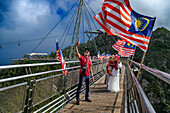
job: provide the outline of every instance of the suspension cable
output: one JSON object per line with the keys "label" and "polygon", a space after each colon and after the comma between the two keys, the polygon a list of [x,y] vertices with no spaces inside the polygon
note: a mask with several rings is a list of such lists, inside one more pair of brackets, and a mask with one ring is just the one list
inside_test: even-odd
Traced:
{"label": "suspension cable", "polygon": [[[87,7],[85,6],[90,17],[97,31],[97,27],[93,20],[93,19]],[[108,53],[109,53],[108,49],[105,42],[103,41],[105,47]],[[85,4],[88,5],[88,3]],[[89,5],[89,7],[90,7],[90,6]],[[92,10],[92,9],[91,8],[91,10]],[[94,12],[93,11],[93,13],[94,13]]]}
{"label": "suspension cable", "polygon": [[[89,5],[86,0],[84,0],[85,2],[85,3],[93,13],[95,16],[96,14],[93,10]],[[111,36],[114,41],[116,42],[116,40]],[[96,28],[97,28],[97,27],[96,26]]]}
{"label": "suspension cable", "polygon": [[87,12],[89,15],[97,31],[97,27],[94,21],[93,20],[93,19],[87,7],[86,8],[86,4],[85,7],[87,11]]}
{"label": "suspension cable", "polygon": [[62,44],[61,47],[62,48],[67,37],[71,27],[76,16],[74,15],[76,15],[76,11],[79,9],[77,8],[72,16],[73,17],[71,23],[70,21],[70,25],[67,32]]}
{"label": "suspension cable", "polygon": [[60,20],[60,21],[55,24],[55,25],[45,36],[37,45],[31,52],[31,53],[35,51],[39,46],[48,36],[56,27],[66,16],[71,10],[75,7],[79,0],[77,0],[77,1],[71,8]]}
{"label": "suspension cable", "polygon": [[66,28],[63,33],[59,41],[59,43],[60,43],[64,36],[68,28],[71,23],[72,20],[77,8],[76,8],[74,12],[73,13],[73,14],[70,19],[66,27]]}
{"label": "suspension cable", "polygon": [[96,14],[95,13],[86,1],[87,0],[84,0],[87,5],[93,13],[95,16]]}
{"label": "suspension cable", "polygon": [[86,9],[86,7],[84,7],[85,17],[86,17],[86,21],[88,25],[88,29],[91,30],[92,30],[89,20],[88,15]]}
{"label": "suspension cable", "polygon": [[[19,42],[22,43],[35,41],[38,40],[36,41],[41,40],[45,37],[41,37],[41,38],[34,39],[26,40],[17,41],[4,43],[1,43],[1,45],[5,45],[18,44]],[[55,36],[50,36],[47,38],[45,39],[52,39],[57,37],[61,37],[63,35],[53,35]],[[73,35],[73,33],[69,33],[68,35]],[[85,32],[80,32],[81,34]]]}
{"label": "suspension cable", "polygon": [[[83,14],[84,4],[85,6],[84,2],[83,4],[82,8],[83,6],[82,13],[82,23],[83,33],[84,31],[84,14],[83,16],[84,12]],[[83,41],[85,45],[86,48],[85,38],[84,34],[84,32],[83,35]]]}
{"label": "suspension cable", "polygon": [[[92,30],[89,20],[88,15],[86,9],[87,11],[86,7],[86,5],[84,8],[86,19],[88,26],[89,29]],[[96,54],[97,53],[97,49],[98,51],[97,46],[95,41],[95,37],[93,40],[96,50]],[[93,36],[92,34],[91,36]]]}
{"label": "suspension cable", "polygon": [[[59,45],[62,40],[65,34],[65,32],[67,37],[68,34],[68,30],[69,32],[70,27],[68,26],[72,25],[72,21],[74,20],[74,17],[76,13],[77,8],[76,8],[71,17],[68,23],[66,28],[63,33],[59,41]],[[63,42],[64,44],[65,41],[65,37]],[[62,45],[63,45],[63,44],[62,43]],[[67,31],[67,32],[66,32],[66,31]]]}

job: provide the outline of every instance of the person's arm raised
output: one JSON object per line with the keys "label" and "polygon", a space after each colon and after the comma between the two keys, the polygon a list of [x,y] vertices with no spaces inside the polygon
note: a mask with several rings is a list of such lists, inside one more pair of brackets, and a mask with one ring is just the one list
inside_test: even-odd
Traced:
{"label": "person's arm raised", "polygon": [[80,41],[78,39],[78,42],[76,44],[75,49],[77,57],[80,58],[80,54],[79,54],[77,46],[79,45]]}

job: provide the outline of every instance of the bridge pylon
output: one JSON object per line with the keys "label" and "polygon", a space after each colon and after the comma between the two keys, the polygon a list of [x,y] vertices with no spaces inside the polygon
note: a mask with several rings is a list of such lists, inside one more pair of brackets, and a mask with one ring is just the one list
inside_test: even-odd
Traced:
{"label": "bridge pylon", "polygon": [[75,56],[74,48],[75,49],[74,47],[73,47],[78,40],[79,40],[78,35],[79,37],[80,26],[81,20],[82,10],[83,4],[83,0],[80,0],[78,10],[76,21],[74,29],[72,41],[69,55],[69,57],[70,61],[73,57],[71,56]]}

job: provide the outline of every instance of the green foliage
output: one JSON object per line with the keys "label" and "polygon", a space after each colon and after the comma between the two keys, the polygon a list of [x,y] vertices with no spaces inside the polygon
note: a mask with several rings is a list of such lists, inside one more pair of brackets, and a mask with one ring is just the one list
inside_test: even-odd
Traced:
{"label": "green foliage", "polygon": [[[170,31],[162,27],[163,28],[159,28],[154,31],[153,31],[149,46],[145,59],[144,64],[148,66],[165,72],[170,73]],[[158,78],[155,77],[151,74],[145,71],[144,71],[142,75],[142,84],[144,84],[144,80],[146,80],[148,82],[147,87],[144,87],[145,85],[143,87],[148,97],[156,111],[156,112],[161,113],[169,113],[170,111],[170,85],[162,81]],[[141,62],[142,57],[143,55],[143,51],[141,51],[138,47],[136,50],[134,61]]]}
{"label": "green foliage", "polygon": [[[90,55],[92,56],[96,55],[94,56],[97,56],[97,52],[99,49],[101,55],[103,52],[112,54],[116,54],[118,52],[112,48],[112,46],[118,38],[119,37],[113,36],[109,36],[106,34],[101,34],[97,36],[94,39],[90,40],[85,44],[86,43],[81,43],[78,47],[79,52],[82,56],[84,53],[83,54],[85,47],[88,47],[90,52]],[[68,47],[63,50],[62,51],[63,55],[68,58],[69,56],[70,48],[71,48],[70,46]],[[97,46],[97,51],[94,43],[94,40]]]}
{"label": "green foliage", "polygon": [[[153,31],[148,50],[145,59],[144,64],[148,66],[165,72],[170,73],[170,31],[165,28],[162,27],[157,29]],[[142,78],[142,79],[147,81],[148,82],[147,86],[142,85],[148,97],[155,109],[157,113],[166,113],[170,112],[170,85],[167,84],[147,72],[144,71]],[[119,38],[115,36],[109,36],[106,34],[101,34],[97,36],[96,35],[95,39],[89,40],[88,43],[82,43],[78,46],[79,52],[83,55],[84,48],[87,47],[90,49],[91,56],[95,55],[97,57],[97,53],[94,42],[94,40],[97,46],[97,51],[98,49],[102,55],[103,52],[107,53],[114,54],[118,53],[112,47],[116,40],[120,39]],[[36,88],[35,101],[38,102],[42,100],[48,96],[53,94],[48,94],[46,89],[51,86],[49,84],[50,81],[45,81],[39,82],[39,84]],[[18,68],[14,69],[9,69],[1,70],[0,73],[0,79],[8,78],[17,76],[26,75],[26,73],[25,68]],[[59,69],[62,67],[59,65],[50,65],[48,66],[41,66],[31,67],[32,74],[33,73],[35,73]],[[24,79],[22,80],[18,80],[10,82],[0,83],[0,88],[3,87],[9,86],[27,81],[28,81],[28,79]],[[57,78],[57,83],[56,81],[54,85],[58,87],[58,89],[57,90],[51,89],[54,91],[51,93],[56,93],[62,91],[62,86],[61,88],[62,80],[63,82],[62,77],[61,78]],[[142,51],[137,47],[135,55],[134,61],[140,62],[143,54],[143,51]],[[60,92],[59,94],[34,107],[33,110],[35,110],[60,96]],[[30,61],[27,59],[23,60],[25,61],[19,61],[12,64],[22,64],[39,63],[43,63],[43,61]],[[12,104],[14,110],[18,112],[17,104],[22,100],[18,98],[20,97],[15,97],[19,100],[14,100],[17,102],[12,103],[9,99],[9,101],[10,102],[5,104],[8,105]],[[62,50],[63,54],[63,56],[68,58],[69,56],[70,46]],[[53,73],[39,76],[34,79],[38,79],[54,75],[61,73],[62,72],[56,72],[58,73]],[[51,55],[47,56],[44,57],[46,58],[53,58],[57,57],[55,52],[51,52]],[[13,96],[18,95],[13,92],[9,92],[8,96],[9,95],[14,94],[10,97],[16,98]],[[74,63],[76,64],[69,64],[69,66],[76,66],[80,64],[78,63]],[[2,98],[1,97],[0,101],[4,101],[4,99],[8,99],[9,98]],[[0,111],[3,111],[4,109],[1,105],[0,107]],[[1,92],[0,95],[2,97],[1,95],[5,95]],[[19,94],[22,91],[18,91]],[[23,56],[26,57],[26,55]]]}

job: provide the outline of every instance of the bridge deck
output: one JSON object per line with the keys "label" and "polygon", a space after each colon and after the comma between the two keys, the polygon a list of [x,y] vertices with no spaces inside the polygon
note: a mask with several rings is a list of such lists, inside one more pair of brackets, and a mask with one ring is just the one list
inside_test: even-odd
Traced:
{"label": "bridge deck", "polygon": [[85,97],[84,98],[84,94],[85,93],[81,94],[81,98],[80,105],[76,105],[76,99],[75,99],[69,104],[63,108],[60,112],[61,113],[89,113],[87,112],[96,113],[119,113],[124,112],[124,80],[125,68],[123,65],[122,70],[120,77],[120,91],[118,93],[108,92],[107,90],[107,86],[108,85],[104,84],[104,76],[100,79],[93,85],[91,87],[90,98],[92,101],[93,102],[88,102],[84,101]]}

